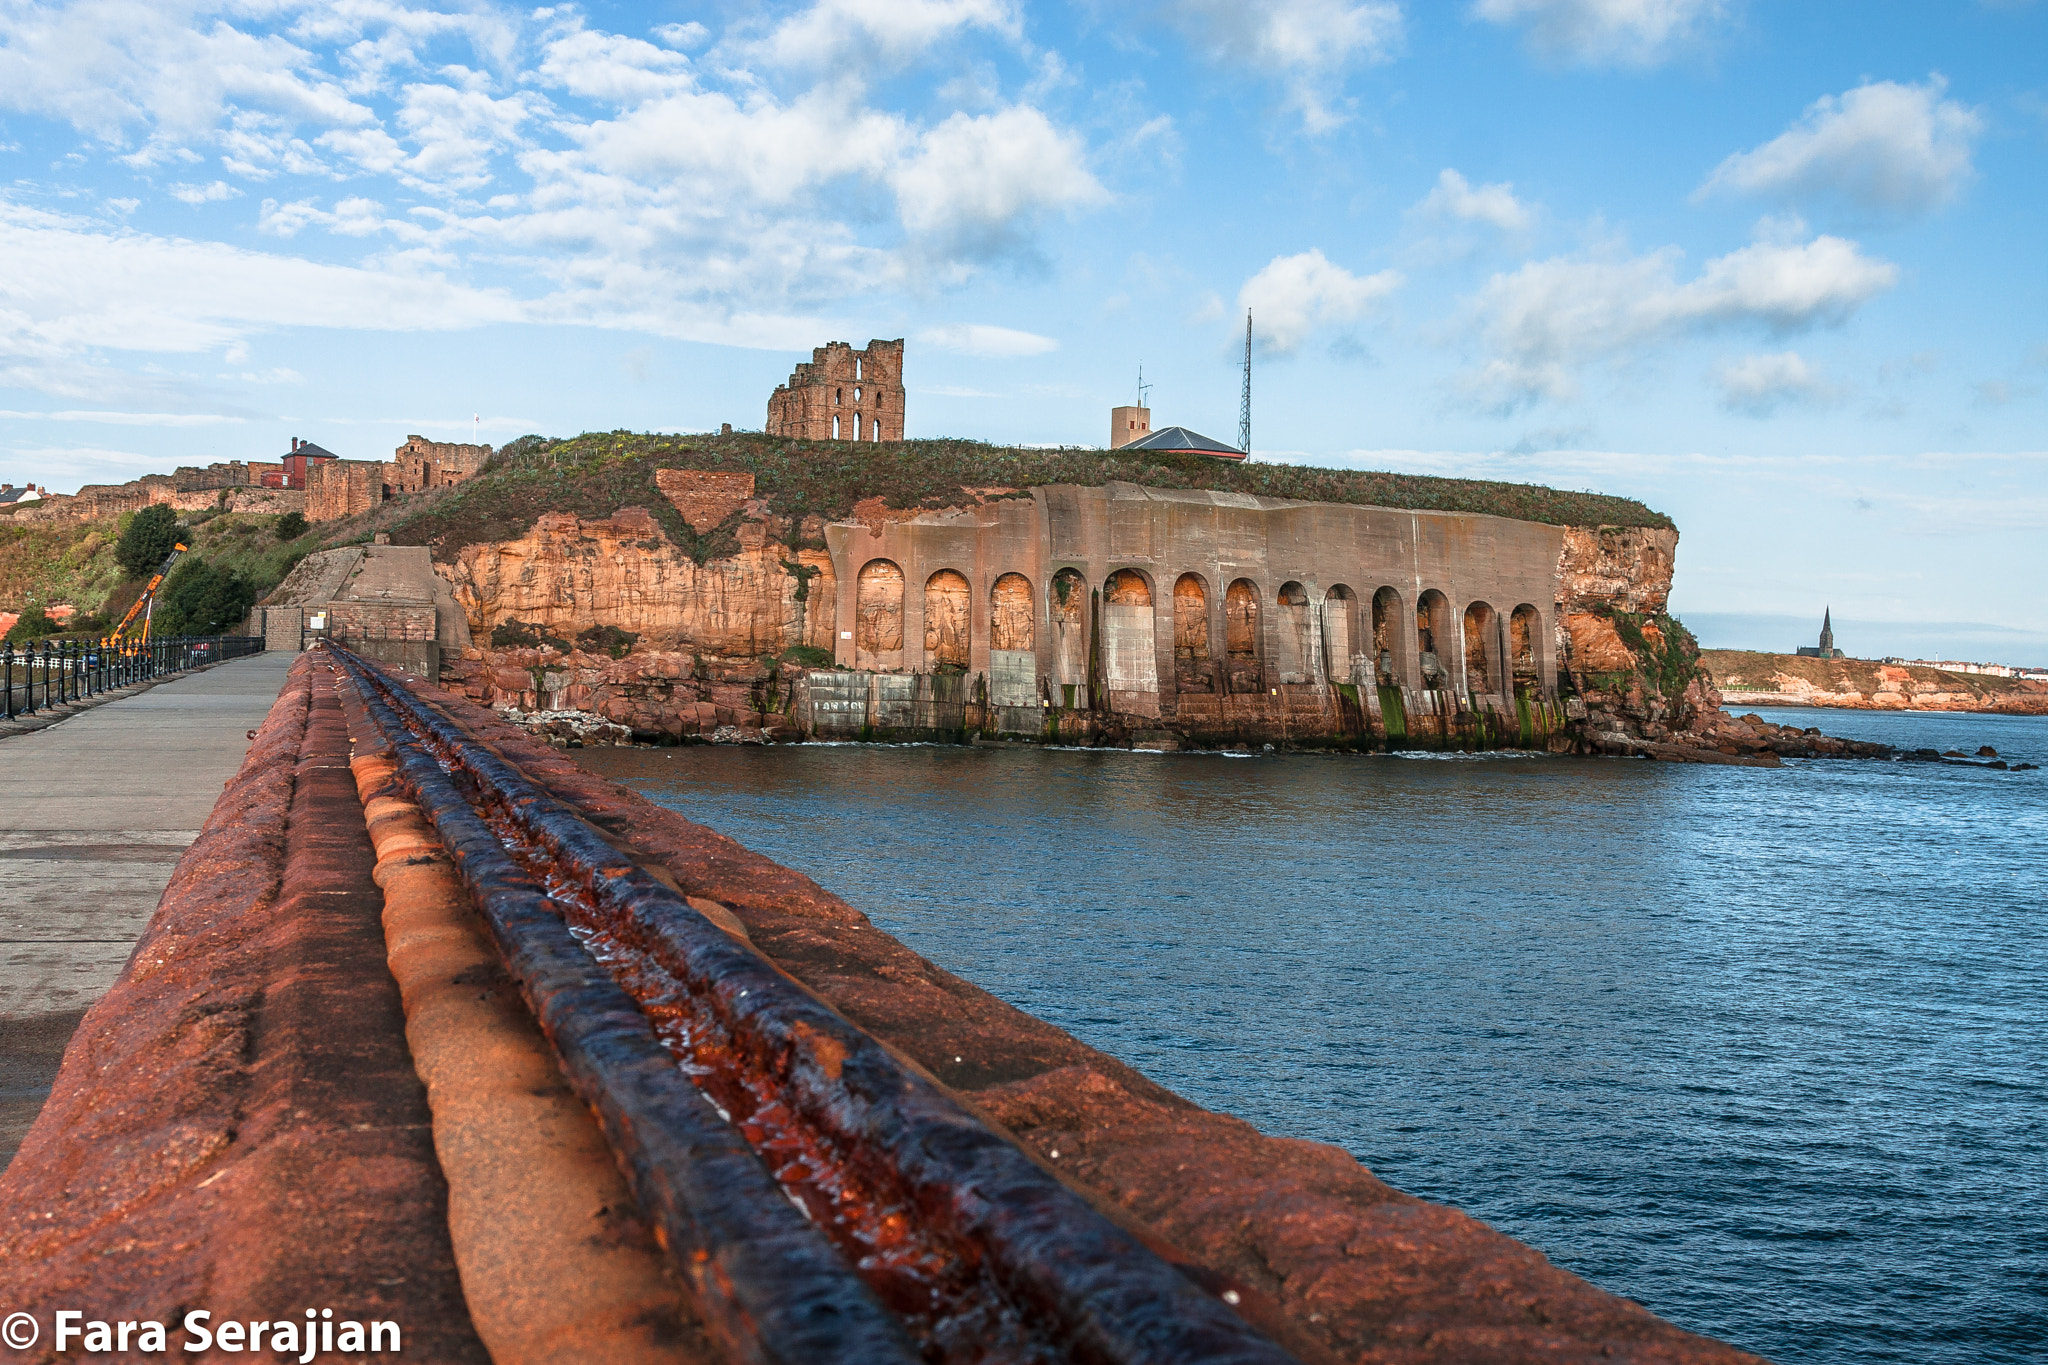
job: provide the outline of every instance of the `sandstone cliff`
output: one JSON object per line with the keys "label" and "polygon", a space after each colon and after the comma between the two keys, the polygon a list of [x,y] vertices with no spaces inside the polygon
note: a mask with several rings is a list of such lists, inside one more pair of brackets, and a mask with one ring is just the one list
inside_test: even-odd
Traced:
{"label": "sandstone cliff", "polygon": [[2048,715],[2048,682],[1955,673],[1936,669],[1853,659],[1826,660],[1780,654],[1716,650],[1703,653],[1701,662],[1730,700],[1741,704],[1788,705],[1878,710],[1902,709]]}

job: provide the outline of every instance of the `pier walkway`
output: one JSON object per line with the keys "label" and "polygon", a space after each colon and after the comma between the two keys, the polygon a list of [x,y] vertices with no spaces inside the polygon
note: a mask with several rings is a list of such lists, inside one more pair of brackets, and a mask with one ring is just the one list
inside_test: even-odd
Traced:
{"label": "pier walkway", "polygon": [[266,717],[297,654],[281,650],[233,660],[82,711],[48,728],[0,739],[0,1168],[5,1165],[40,1108],[66,1043],[81,1016],[117,978],[186,846],[192,842],[249,748],[248,736]]}

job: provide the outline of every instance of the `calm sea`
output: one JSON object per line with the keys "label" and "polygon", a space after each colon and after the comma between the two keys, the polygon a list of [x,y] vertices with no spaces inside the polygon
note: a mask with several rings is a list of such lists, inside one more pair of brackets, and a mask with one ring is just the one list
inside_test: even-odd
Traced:
{"label": "calm sea", "polygon": [[[1192,1099],[1277,1133],[1338,1143],[1393,1185],[1467,1211],[1674,1321],[1785,1362],[2023,1362],[2048,1355],[2048,776],[1889,762],[1794,762],[1777,771],[1541,757],[1236,757],[914,747],[809,747],[591,751],[591,765],[819,880],[936,962],[1134,1065]],[[1909,747],[1978,748],[2048,765],[2048,719],[1778,711],[1771,719]]]}

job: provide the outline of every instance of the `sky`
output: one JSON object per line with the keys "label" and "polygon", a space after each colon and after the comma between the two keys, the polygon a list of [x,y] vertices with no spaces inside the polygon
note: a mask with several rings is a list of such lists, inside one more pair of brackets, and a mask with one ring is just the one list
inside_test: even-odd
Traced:
{"label": "sky", "polygon": [[769,390],[824,341],[907,338],[908,433],[1029,444],[1105,444],[1110,406],[1134,401],[1141,365],[1155,421],[1235,441],[1246,310],[1252,314],[1255,458],[1548,483],[1639,497],[1681,527],[1674,609],[1711,646],[1786,650],[1813,640],[1824,607],[1851,653],[2048,663],[2048,0],[1762,4],[1759,0],[1158,0],[821,0],[808,4],[467,4],[0,0],[0,479],[65,490],[218,459],[277,459],[298,436],[353,458],[383,458],[403,440],[760,427]]}

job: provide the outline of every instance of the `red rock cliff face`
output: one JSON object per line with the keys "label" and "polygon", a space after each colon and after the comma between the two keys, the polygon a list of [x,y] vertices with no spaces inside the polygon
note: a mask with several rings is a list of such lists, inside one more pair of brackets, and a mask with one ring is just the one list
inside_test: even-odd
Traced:
{"label": "red rock cliff face", "polygon": [[[737,553],[700,564],[675,546],[643,508],[625,508],[602,520],[563,514],[542,516],[528,534],[512,541],[466,546],[452,565],[437,565],[466,615],[477,647],[443,664],[443,683],[489,706],[590,712],[646,735],[707,735],[722,726],[787,728],[777,711],[785,687],[775,660],[795,646],[830,649],[833,637],[833,574],[828,554],[787,545],[788,527],[766,517],[742,522]],[[541,645],[492,647],[492,632],[516,621],[528,634],[586,647],[564,649]],[[604,626],[636,636],[628,651],[618,636],[596,641],[585,633]]]}
{"label": "red rock cliff face", "polygon": [[[609,626],[636,634],[639,648],[697,654],[723,659],[754,659],[800,645],[831,648],[832,567],[824,551],[797,551],[770,533],[784,529],[762,520],[742,525],[739,553],[699,564],[668,541],[649,512],[628,507],[603,520],[584,520],[571,513],[542,516],[527,535],[512,541],[465,546],[453,565],[441,566],[479,644],[488,641],[494,628],[514,619],[570,641],[592,627]],[[807,585],[788,565],[812,571]]]}

